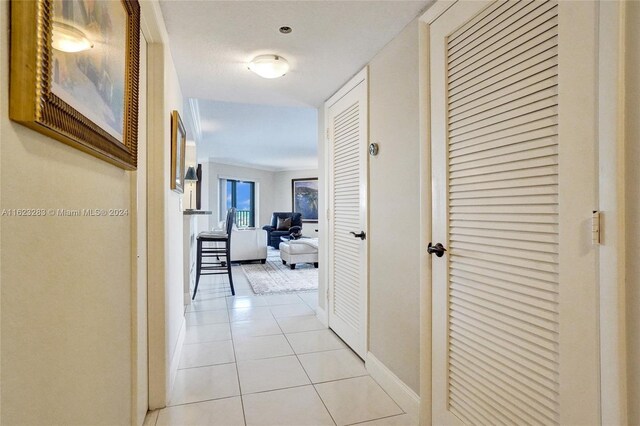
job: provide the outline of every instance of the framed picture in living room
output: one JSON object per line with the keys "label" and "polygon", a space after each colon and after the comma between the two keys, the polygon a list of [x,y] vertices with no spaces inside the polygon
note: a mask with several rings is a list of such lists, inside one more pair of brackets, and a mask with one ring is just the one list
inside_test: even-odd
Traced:
{"label": "framed picture in living room", "polygon": [[298,212],[302,214],[302,222],[318,223],[318,178],[304,178],[302,179],[292,179],[292,202],[293,212]]}

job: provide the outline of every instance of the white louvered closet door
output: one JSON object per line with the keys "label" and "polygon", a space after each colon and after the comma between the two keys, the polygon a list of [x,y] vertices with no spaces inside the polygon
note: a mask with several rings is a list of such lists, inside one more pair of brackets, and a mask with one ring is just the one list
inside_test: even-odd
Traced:
{"label": "white louvered closet door", "polygon": [[447,250],[443,257],[432,256],[433,316],[433,424],[595,424],[599,423],[596,250],[591,242],[590,217],[596,202],[595,129],[595,3],[538,1],[457,2],[430,25],[432,170],[433,192],[433,243],[442,243]]}
{"label": "white louvered closet door", "polygon": [[[365,358],[367,349],[367,302],[368,298],[367,279],[368,262],[366,237],[367,213],[367,86],[366,68],[327,102],[328,134],[330,161],[329,286],[329,325],[360,357]],[[357,238],[354,234],[364,233],[363,238]]]}

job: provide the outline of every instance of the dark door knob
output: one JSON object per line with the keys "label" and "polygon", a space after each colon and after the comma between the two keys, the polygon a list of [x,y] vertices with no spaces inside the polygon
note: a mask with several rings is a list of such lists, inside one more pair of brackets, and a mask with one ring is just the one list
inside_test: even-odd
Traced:
{"label": "dark door knob", "polygon": [[360,238],[361,240],[365,240],[366,238],[366,233],[363,231],[359,232],[361,233],[349,232],[356,238]]}
{"label": "dark door knob", "polygon": [[434,254],[438,257],[442,257],[447,250],[444,247],[441,243],[437,243],[433,246],[431,242],[428,245],[428,253],[430,254]]}

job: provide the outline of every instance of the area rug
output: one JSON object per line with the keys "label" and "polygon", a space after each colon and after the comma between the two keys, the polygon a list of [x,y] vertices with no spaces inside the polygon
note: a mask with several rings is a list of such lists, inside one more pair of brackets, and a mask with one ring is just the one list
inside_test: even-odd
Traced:
{"label": "area rug", "polygon": [[296,269],[291,270],[288,265],[283,265],[277,250],[270,250],[265,264],[242,264],[242,268],[253,290],[257,294],[267,294],[309,290],[317,290],[318,286],[318,269],[314,268],[313,264],[297,264]]}

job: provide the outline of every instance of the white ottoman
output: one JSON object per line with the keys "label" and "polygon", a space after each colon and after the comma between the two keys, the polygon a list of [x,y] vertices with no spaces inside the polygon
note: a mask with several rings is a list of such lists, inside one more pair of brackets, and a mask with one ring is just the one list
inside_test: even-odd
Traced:
{"label": "white ottoman", "polygon": [[318,268],[318,238],[302,238],[297,240],[284,241],[279,244],[280,256],[283,264],[288,265],[294,270],[297,263],[313,263],[315,268]]}

